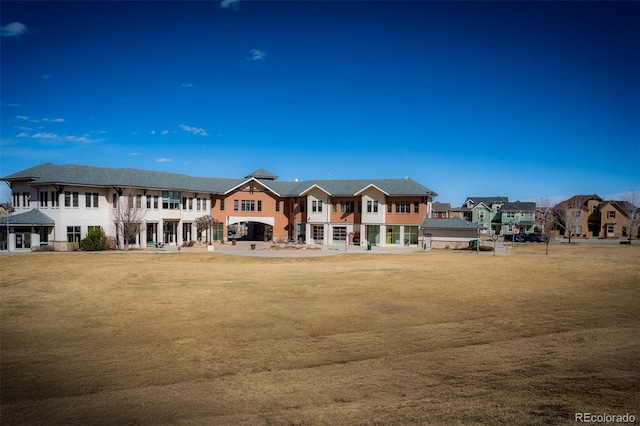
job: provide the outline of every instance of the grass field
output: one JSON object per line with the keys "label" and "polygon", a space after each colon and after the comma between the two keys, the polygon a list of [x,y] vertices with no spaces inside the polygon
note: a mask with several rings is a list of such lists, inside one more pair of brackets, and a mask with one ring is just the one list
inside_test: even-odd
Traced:
{"label": "grass field", "polygon": [[275,259],[236,257],[221,254],[55,253],[1,256],[1,421],[3,425],[140,424],[303,425],[472,424],[574,424],[574,412],[640,415],[640,246],[552,246],[549,256],[541,256],[545,245],[517,247],[516,255],[488,256],[442,251],[400,255],[340,255],[331,257]]}

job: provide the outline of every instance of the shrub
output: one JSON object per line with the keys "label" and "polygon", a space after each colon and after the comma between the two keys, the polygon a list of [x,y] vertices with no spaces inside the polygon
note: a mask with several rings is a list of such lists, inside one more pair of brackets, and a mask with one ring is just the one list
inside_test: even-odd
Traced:
{"label": "shrub", "polygon": [[102,228],[98,227],[90,230],[87,235],[84,239],[80,241],[80,248],[85,251],[96,251],[107,250],[109,247],[107,240],[107,237]]}

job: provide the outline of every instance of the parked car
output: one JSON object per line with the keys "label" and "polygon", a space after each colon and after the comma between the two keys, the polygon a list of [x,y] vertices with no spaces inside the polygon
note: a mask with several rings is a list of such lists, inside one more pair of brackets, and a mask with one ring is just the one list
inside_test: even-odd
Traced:
{"label": "parked car", "polygon": [[522,234],[517,234],[513,235],[505,235],[504,238],[504,242],[513,242],[511,241],[520,242],[524,242],[524,239]]}
{"label": "parked car", "polygon": [[530,234],[524,234],[522,235],[524,243],[525,242],[538,242],[536,243],[546,242],[546,237],[541,234],[537,233],[532,233]]}

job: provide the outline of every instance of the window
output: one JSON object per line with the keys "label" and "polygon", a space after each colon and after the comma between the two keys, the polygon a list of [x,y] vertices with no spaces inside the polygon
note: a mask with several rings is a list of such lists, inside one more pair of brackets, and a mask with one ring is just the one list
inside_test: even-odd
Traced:
{"label": "window", "polygon": [[43,206],[47,206],[48,208],[48,192],[45,191],[40,193],[40,205]]}
{"label": "window", "polygon": [[418,244],[418,226],[405,226],[404,229],[404,239],[405,244]]}
{"label": "window", "polygon": [[358,204],[358,213],[362,213],[362,201],[359,201]]}
{"label": "window", "polygon": [[582,225],[577,225],[576,230],[577,234],[582,234]]}
{"label": "window", "polygon": [[59,207],[59,199],[58,195],[60,195],[55,191],[51,191],[52,208],[53,207]]}
{"label": "window", "polygon": [[81,238],[80,237],[80,226],[68,226],[67,229],[67,241],[71,243],[79,243]]}
{"label": "window", "polygon": [[234,200],[234,211],[238,211],[239,209],[239,202],[238,200]]}
{"label": "window", "polygon": [[324,240],[324,226],[322,225],[314,225],[313,227],[312,225],[312,230],[313,240],[317,241],[321,241]]}
{"label": "window", "polygon": [[515,218],[515,213],[513,212],[506,212],[506,218],[511,219]]}
{"label": "window", "polygon": [[180,193],[175,191],[162,191],[162,208],[164,209],[179,210]]}
{"label": "window", "polygon": [[255,204],[254,200],[241,200],[241,210],[244,211],[255,211]]}
{"label": "window", "polygon": [[220,210],[223,211],[225,210],[225,201],[226,200],[222,199],[220,201]]}
{"label": "window", "polygon": [[153,201],[154,203],[153,208],[157,210],[158,209],[159,201],[159,197],[160,196],[156,195],[153,197]]}
{"label": "window", "polygon": [[212,229],[213,233],[212,240],[215,241],[219,241],[224,239],[223,227],[223,223],[218,223],[214,224]]}
{"label": "window", "polygon": [[260,212],[262,211],[262,202],[263,201],[259,200],[257,202],[257,211]]}
{"label": "window", "polygon": [[305,212],[306,210],[306,201],[302,201],[301,203],[300,201],[300,212]]}
{"label": "window", "polygon": [[[191,212],[193,209],[193,199],[191,196],[188,200],[188,208]],[[200,210],[200,201],[201,200],[197,199],[197,210]]]}
{"label": "window", "polygon": [[320,214],[323,210],[323,203],[320,199],[318,202],[318,211]]}
{"label": "window", "polygon": [[207,204],[207,200],[206,198],[202,198],[202,209],[205,211],[209,210],[208,209]]}
{"label": "window", "polygon": [[346,227],[344,226],[335,226],[337,227],[333,227],[333,240],[336,241],[345,241],[346,239]]}
{"label": "window", "polygon": [[418,214],[419,212],[419,203],[420,202],[416,201],[414,203],[414,214]]}
{"label": "window", "polygon": [[373,202],[370,200],[368,200],[367,203],[367,213],[372,213],[373,209]]}
{"label": "window", "polygon": [[392,203],[389,201],[387,205],[387,213],[392,213]]}
{"label": "window", "polygon": [[147,209],[151,209],[151,197],[149,196],[144,197],[146,198],[146,207]]}
{"label": "window", "polygon": [[142,207],[142,195],[138,194],[136,194],[136,207],[137,209],[141,209]]}
{"label": "window", "polygon": [[182,209],[185,210],[187,209],[187,199],[186,197],[182,197]]}
{"label": "window", "polygon": [[315,201],[312,201],[312,212],[315,213],[317,212],[317,201],[313,200]]}
{"label": "window", "polygon": [[577,209],[574,209],[573,212],[573,217],[575,218],[579,218],[581,214],[581,210]]}
{"label": "window", "polygon": [[387,225],[387,234],[386,243],[389,244],[399,244],[401,243],[400,238],[400,226],[398,225]]}
{"label": "window", "polygon": [[85,193],[85,204],[86,208],[90,208],[92,207],[97,208],[98,206],[99,193]]}
{"label": "window", "polygon": [[332,204],[332,212],[335,213],[337,212],[337,204],[338,203],[334,202]]}
{"label": "window", "polygon": [[73,191],[72,196],[73,207],[79,207],[79,194],[78,192],[74,192]]}
{"label": "window", "polygon": [[342,201],[341,204],[341,213],[350,213],[354,212],[354,201]]}
{"label": "window", "polygon": [[615,229],[614,225],[610,224],[612,225],[607,225],[607,234],[614,234]]}
{"label": "window", "polygon": [[398,213],[410,213],[410,211],[411,203],[407,201],[398,201],[400,202],[396,202],[396,207],[395,212]]}
{"label": "window", "polygon": [[373,203],[373,211],[374,213],[378,213],[378,209],[379,203],[377,200],[374,200]]}
{"label": "window", "polygon": [[71,194],[69,191],[65,191],[64,194],[64,206],[67,207],[71,207]]}
{"label": "window", "polygon": [[[113,194],[112,195],[112,208],[117,208],[117,194],[115,193]],[[66,194],[65,196],[65,204],[66,202]]]}
{"label": "window", "polygon": [[275,210],[276,212],[280,212],[280,201],[276,201],[275,204]]}
{"label": "window", "polygon": [[39,230],[40,241],[40,245],[46,245],[48,244],[49,232],[49,228],[45,226],[41,226]]}
{"label": "window", "polygon": [[612,219],[616,217],[615,213],[617,212],[613,211],[608,211],[607,214],[607,218]]}

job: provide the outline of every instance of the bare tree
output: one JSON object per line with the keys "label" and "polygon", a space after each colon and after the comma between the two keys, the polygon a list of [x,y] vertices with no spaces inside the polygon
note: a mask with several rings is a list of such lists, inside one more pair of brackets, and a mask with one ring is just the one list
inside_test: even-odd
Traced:
{"label": "bare tree", "polygon": [[631,191],[623,197],[621,202],[615,202],[620,208],[625,216],[628,224],[628,233],[629,241],[631,241],[634,231],[637,232],[640,225],[640,191]]}
{"label": "bare tree", "polygon": [[555,217],[555,221],[558,226],[564,230],[564,233],[568,233],[569,243],[571,243],[571,238],[578,224],[582,221],[583,217],[587,214],[578,196],[575,196],[556,205],[553,209]]}
{"label": "bare tree", "polygon": [[136,194],[133,188],[128,187],[126,188],[116,188],[118,195],[115,204],[113,212],[117,238],[122,240],[120,247],[128,250],[132,241],[135,241],[137,236],[141,233],[145,214],[140,194]]}
{"label": "bare tree", "polygon": [[548,255],[549,243],[550,243],[553,231],[554,215],[551,206],[551,200],[548,198],[541,198],[536,201],[536,210],[535,221],[545,242],[545,254]]}
{"label": "bare tree", "polygon": [[[218,223],[216,219],[215,219],[210,215],[205,215],[195,219],[196,228],[200,231],[208,231],[208,235],[212,233],[212,229],[213,225]],[[213,239],[213,235],[209,236],[211,237],[207,237],[207,241],[211,244]]]}

